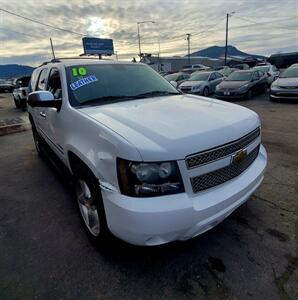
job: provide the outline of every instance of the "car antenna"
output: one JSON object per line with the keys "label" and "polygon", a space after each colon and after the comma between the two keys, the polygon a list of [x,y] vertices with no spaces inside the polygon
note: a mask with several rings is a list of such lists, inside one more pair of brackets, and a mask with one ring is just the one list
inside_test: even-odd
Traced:
{"label": "car antenna", "polygon": [[53,45],[52,40],[50,37],[51,50],[52,49],[53,60],[55,60],[55,54]]}

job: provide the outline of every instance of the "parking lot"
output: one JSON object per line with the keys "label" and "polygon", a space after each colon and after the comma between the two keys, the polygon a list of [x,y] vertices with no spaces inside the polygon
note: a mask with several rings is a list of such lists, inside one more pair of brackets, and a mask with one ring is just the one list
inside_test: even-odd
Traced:
{"label": "parking lot", "polygon": [[116,242],[100,250],[95,249],[89,242],[81,225],[75,202],[72,199],[67,181],[48,161],[37,156],[30,130],[0,137],[0,204],[0,299],[161,299],[298,299],[298,220],[297,216],[298,198],[298,104],[270,103],[267,95],[263,94],[248,101],[236,102],[257,112],[262,120],[263,143],[268,153],[268,166],[263,183],[251,199],[215,228],[189,241],[149,248],[131,246],[121,242]]}

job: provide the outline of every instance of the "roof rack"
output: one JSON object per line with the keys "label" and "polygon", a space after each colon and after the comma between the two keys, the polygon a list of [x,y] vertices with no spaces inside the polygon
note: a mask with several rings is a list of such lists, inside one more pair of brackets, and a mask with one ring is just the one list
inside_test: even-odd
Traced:
{"label": "roof rack", "polygon": [[[53,60],[43,62],[39,67],[46,65],[50,63],[54,63],[61,62],[63,60],[71,60],[75,59],[84,60],[84,59],[89,60],[87,59],[99,60],[99,58],[97,57],[89,57],[91,56],[85,57],[80,56],[78,57],[63,57],[52,59]],[[105,59],[101,58],[100,60],[112,60],[110,59]]]}

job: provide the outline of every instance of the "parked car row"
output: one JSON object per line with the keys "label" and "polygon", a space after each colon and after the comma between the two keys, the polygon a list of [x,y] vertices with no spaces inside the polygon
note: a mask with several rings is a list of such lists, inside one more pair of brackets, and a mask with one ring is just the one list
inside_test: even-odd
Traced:
{"label": "parked car row", "polygon": [[26,103],[28,95],[28,88],[31,76],[24,76],[24,77],[18,78],[15,82],[14,88],[13,91],[13,97],[15,104],[16,108],[22,108],[24,111],[26,108]]}
{"label": "parked car row", "polygon": [[287,99],[298,99],[298,64],[293,65],[283,72],[281,73],[275,66],[268,63],[261,63],[252,68],[242,67],[241,70],[238,68],[232,68],[225,66],[219,67],[212,71],[204,69],[189,74],[182,71],[177,73],[165,75],[165,78],[172,83],[172,85],[183,92],[189,94],[195,94],[207,96],[214,92],[217,99],[248,99],[257,94],[266,92],[270,86],[270,100]]}

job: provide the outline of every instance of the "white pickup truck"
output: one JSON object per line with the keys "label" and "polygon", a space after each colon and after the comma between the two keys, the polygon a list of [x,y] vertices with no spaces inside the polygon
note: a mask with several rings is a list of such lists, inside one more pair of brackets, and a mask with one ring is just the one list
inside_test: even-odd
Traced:
{"label": "white pickup truck", "polygon": [[63,163],[72,174],[75,182],[74,189],[82,221],[91,240],[98,244],[102,243],[111,233],[124,241],[137,245],[157,245],[173,241],[190,239],[210,229],[227,217],[238,207],[246,201],[262,182],[267,160],[266,152],[261,143],[260,119],[256,113],[243,107],[213,99],[198,96],[181,94],[170,83],[148,66],[142,64],[89,59],[63,59],[45,63],[36,69],[32,76],[28,102],[34,140],[38,152],[50,149]]}

